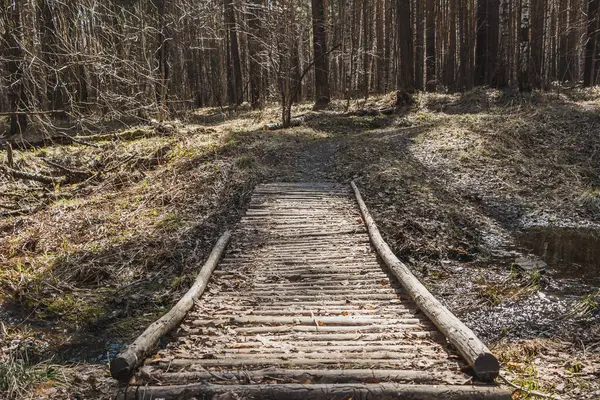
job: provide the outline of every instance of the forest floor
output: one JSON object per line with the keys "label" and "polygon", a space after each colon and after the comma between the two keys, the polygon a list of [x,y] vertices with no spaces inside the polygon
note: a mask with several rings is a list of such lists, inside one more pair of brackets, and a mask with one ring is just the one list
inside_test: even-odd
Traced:
{"label": "forest floor", "polygon": [[[311,113],[309,103],[297,106],[293,113],[311,115],[301,127],[263,132],[262,126],[280,115],[276,105],[262,111],[201,109],[162,129],[143,126],[95,139],[96,146],[58,145],[14,153],[14,168],[52,175],[86,171],[86,179],[45,184],[0,176],[0,202],[5,209],[19,210],[34,206],[34,213],[0,218],[0,398],[110,398],[115,386],[108,373],[108,360],[183,294],[220,233],[234,226],[244,212],[255,184],[274,181],[356,181],[388,242],[422,280],[453,311],[481,336],[501,359],[503,375],[517,385],[566,398],[598,398],[600,394],[600,192],[600,97],[597,91],[575,89],[526,95],[479,89],[462,95],[422,94],[411,109],[391,116],[370,112],[394,103],[391,95],[367,101],[335,102],[327,112]],[[533,251],[548,263],[528,254]]]}

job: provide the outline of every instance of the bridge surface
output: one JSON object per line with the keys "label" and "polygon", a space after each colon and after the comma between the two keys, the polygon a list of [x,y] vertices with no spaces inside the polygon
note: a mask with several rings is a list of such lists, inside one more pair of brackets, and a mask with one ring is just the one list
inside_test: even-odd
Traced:
{"label": "bridge surface", "polygon": [[235,230],[227,252],[212,276],[206,292],[189,313],[172,341],[143,364],[126,398],[212,398],[220,393],[235,392],[243,398],[333,398],[338,399],[397,398],[508,398],[507,393],[492,385],[478,385],[465,371],[468,366],[447,344],[446,339],[408,296],[378,258],[370,243],[369,236],[350,187],[345,185],[309,183],[278,183],[258,186],[253,193],[249,209]]}

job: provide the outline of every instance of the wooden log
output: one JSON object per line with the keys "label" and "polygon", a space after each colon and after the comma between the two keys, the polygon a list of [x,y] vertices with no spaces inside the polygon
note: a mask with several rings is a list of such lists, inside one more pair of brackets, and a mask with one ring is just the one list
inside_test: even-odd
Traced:
{"label": "wooden log", "polygon": [[67,179],[64,177],[59,177],[57,178],[40,174],[22,171],[13,169],[7,166],[2,166],[1,169],[7,174],[15,178],[20,179],[27,180],[31,180],[46,184],[57,184],[64,183]]}
{"label": "wooden log", "polygon": [[[190,354],[188,350],[180,350],[184,353],[184,358],[188,358],[202,354],[214,354],[224,358],[234,358],[239,355],[258,354],[262,357],[280,356],[282,354],[290,355],[290,351],[294,352],[301,351],[303,355],[317,354],[324,355],[333,354],[340,352],[351,355],[355,353],[359,354],[373,352],[393,352],[419,354],[419,355],[428,354],[440,355],[441,351],[439,347],[411,344],[399,345],[394,342],[387,342],[382,345],[378,342],[373,343],[369,346],[369,342],[358,342],[361,344],[345,346],[329,343],[320,346],[315,344],[310,344],[298,345],[293,342],[286,341],[285,343],[281,343],[258,346],[250,346],[244,343],[243,346],[231,347],[213,346],[209,348],[198,349],[194,349],[194,354]],[[184,343],[186,341],[181,338]]]}
{"label": "wooden log", "polygon": [[[270,131],[282,129],[286,126],[281,122],[276,122],[278,123],[268,123],[263,126],[263,130],[266,131]],[[304,118],[292,118],[289,123],[288,128],[290,127],[294,127],[302,125],[304,122]]]}
{"label": "wooden log", "polygon": [[421,323],[415,324],[402,324],[384,325],[380,324],[376,325],[344,326],[306,326],[302,325],[284,326],[280,326],[246,327],[236,328],[235,332],[247,335],[251,334],[276,333],[299,332],[377,332],[390,331],[394,329],[405,331],[429,329],[434,328]]}
{"label": "wooden log", "polygon": [[[418,352],[439,352],[444,351],[444,347],[436,343],[426,339],[418,340],[412,337],[402,339],[400,338],[388,339],[370,340],[348,340],[337,342],[315,342],[290,339],[282,340],[268,340],[269,344],[265,345],[264,341],[252,340],[233,342],[228,341],[217,345],[217,350],[231,352],[251,352],[262,351],[266,345],[272,353],[276,350],[288,351],[289,347],[304,352],[335,351],[353,351],[353,349],[363,350],[379,349],[383,351],[407,349]],[[192,335],[178,338],[183,342],[187,342],[188,338],[201,340],[200,336]]]}
{"label": "wooden log", "polygon": [[236,316],[232,315],[225,318],[221,317],[208,319],[200,319],[192,321],[192,326],[210,326],[231,324],[232,325],[261,324],[269,325],[284,324],[306,325],[311,326],[317,325],[319,326],[351,326],[397,324],[417,324],[422,321],[417,318],[392,319],[367,316],[320,316],[311,317],[293,316],[289,317],[285,316]]}
{"label": "wooden log", "polygon": [[419,367],[425,369],[434,369],[438,367],[449,368],[449,361],[445,358],[436,360],[430,357],[425,360],[415,360],[420,355],[407,353],[400,353],[386,354],[381,357],[372,356],[368,353],[358,353],[353,356],[349,354],[324,354],[320,357],[310,358],[305,356],[293,358],[289,355],[277,357],[261,357],[257,354],[249,355],[245,358],[240,357],[217,359],[209,358],[156,360],[147,361],[145,365],[154,365],[159,368],[167,369],[184,368],[225,367],[239,369],[246,366],[262,366],[285,365],[293,366],[320,365],[340,365],[363,366],[384,365],[395,366],[406,369]]}
{"label": "wooden log", "polygon": [[359,400],[394,399],[427,400],[434,399],[457,400],[507,400],[511,399],[511,393],[504,389],[493,386],[441,385],[421,385],[389,383],[369,384],[314,384],[310,385],[298,384],[250,385],[220,385],[204,383],[193,383],[195,384],[168,386],[133,386],[121,389],[117,396],[117,400],[176,399],[188,399],[194,397],[210,399],[224,393],[236,393],[243,394],[244,399],[284,400],[303,400],[307,399],[318,400],[343,399],[351,398]]}
{"label": "wooden log", "polygon": [[[395,332],[389,329],[383,332],[371,333],[367,332],[335,333],[330,333],[306,332],[286,334],[278,333],[277,332],[273,335],[260,335],[264,338],[276,341],[288,341],[293,340],[315,342],[344,341],[366,340],[373,341],[378,341],[393,338],[404,339],[408,338],[429,339],[436,341],[445,340],[445,337],[437,330],[403,331]],[[187,335],[196,335],[202,338],[202,340],[210,340],[215,337],[204,334],[205,329],[201,329],[193,328],[186,331]]]}
{"label": "wooden log", "polygon": [[16,115],[42,115],[55,114],[62,115],[66,114],[66,110],[50,110],[48,111],[20,111],[4,112],[0,112],[0,117]]}
{"label": "wooden log", "polygon": [[205,289],[212,273],[222,255],[231,236],[229,231],[226,231],[220,238],[212,250],[209,257],[197,277],[193,285],[177,304],[166,314],[148,327],[124,352],[120,353],[110,366],[111,374],[115,379],[122,380],[127,380],[144,359],[155,346],[160,338],[179,325],[187,313],[193,306],[195,301],[201,296]]}
{"label": "wooden log", "polygon": [[434,297],[412,273],[409,268],[396,257],[382,237],[373,219],[364,202],[356,184],[352,182],[351,184],[374,246],[380,256],[396,277],[409,295],[419,307],[431,320],[446,337],[473,369],[477,377],[483,381],[493,381],[499,374],[500,365],[497,359],[484,344],[479,340],[475,334]]}
{"label": "wooden log", "polygon": [[[325,316],[340,315],[357,316],[361,315],[370,316],[375,316],[388,319],[391,318],[410,317],[418,313],[415,309],[409,309],[405,307],[392,311],[377,308],[373,309],[354,309],[348,308],[349,311],[329,309],[319,309],[315,310],[289,309],[285,310],[279,309],[256,310],[255,308],[243,310],[239,310],[237,317],[248,315],[292,316],[294,317],[301,316],[311,316],[320,317]],[[219,317],[217,318],[229,317],[230,313],[236,311],[232,306],[225,310],[212,310],[208,309],[196,312],[190,315],[202,318],[206,318]]]}
{"label": "wooden log", "polygon": [[393,370],[360,369],[340,370],[314,369],[290,369],[268,368],[261,370],[217,373],[205,371],[172,373],[159,371],[150,371],[142,370],[142,375],[151,381],[173,384],[178,384],[195,381],[209,381],[217,379],[223,381],[240,382],[260,382],[266,380],[272,380],[304,383],[308,381],[315,383],[354,383],[358,382],[373,383],[384,381],[395,382],[417,383],[422,384],[443,382],[448,384],[461,383],[465,380],[464,375],[445,372],[408,370]]}

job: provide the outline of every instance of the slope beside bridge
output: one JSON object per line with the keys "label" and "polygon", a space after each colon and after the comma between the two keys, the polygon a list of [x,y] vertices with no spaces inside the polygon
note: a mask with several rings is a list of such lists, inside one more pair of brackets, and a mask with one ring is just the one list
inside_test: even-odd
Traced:
{"label": "slope beside bridge", "polygon": [[[413,399],[510,398],[510,393],[494,385],[480,382],[493,380],[498,373],[496,360],[474,335],[428,293],[393,255],[382,241],[355,186],[357,198],[349,185],[306,183],[277,183],[258,186],[254,191],[249,208],[234,232],[229,246],[210,279],[202,297],[187,314],[168,345],[146,359],[129,384],[121,389],[117,396],[128,399],[157,399],[210,398],[233,391],[239,398],[334,399],[408,398]],[[135,362],[142,352],[137,340]]]}

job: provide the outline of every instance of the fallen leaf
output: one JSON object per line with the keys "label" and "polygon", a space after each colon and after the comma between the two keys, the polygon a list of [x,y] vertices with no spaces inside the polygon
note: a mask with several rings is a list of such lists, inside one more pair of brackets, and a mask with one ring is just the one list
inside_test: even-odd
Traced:
{"label": "fallen leaf", "polygon": [[348,316],[349,314],[349,313],[345,311],[340,314],[343,316]]}

